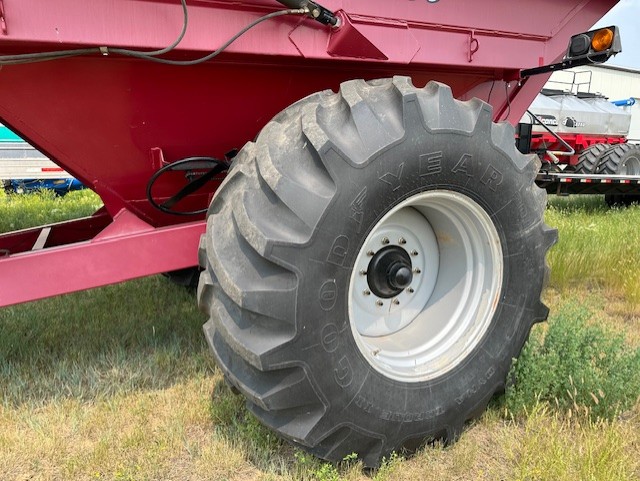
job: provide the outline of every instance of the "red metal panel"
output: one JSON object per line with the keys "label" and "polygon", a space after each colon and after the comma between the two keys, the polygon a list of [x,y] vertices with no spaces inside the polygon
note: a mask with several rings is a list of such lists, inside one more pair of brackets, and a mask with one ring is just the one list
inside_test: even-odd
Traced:
{"label": "red metal panel", "polygon": [[[627,141],[624,136],[612,137],[592,135],[576,134],[561,134],[560,137],[566,142],[579,152],[581,150],[595,143],[622,143]],[[543,133],[541,134],[534,134],[535,136],[532,141],[532,148],[538,149],[557,150],[563,150],[562,144],[552,135],[547,133]]]}
{"label": "red metal panel", "polygon": [[104,209],[100,209],[93,216],[49,225],[41,227],[21,230],[0,235],[0,257],[11,255],[32,250],[36,242],[40,238],[44,228],[48,228],[46,242],[42,247],[51,247],[64,245],[93,239],[96,235],[112,222],[111,218]]}

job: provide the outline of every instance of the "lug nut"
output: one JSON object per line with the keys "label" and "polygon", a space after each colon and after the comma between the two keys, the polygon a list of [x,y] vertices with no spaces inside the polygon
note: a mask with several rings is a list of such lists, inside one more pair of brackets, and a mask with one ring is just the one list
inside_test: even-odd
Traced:
{"label": "lug nut", "polygon": [[371,257],[375,255],[375,252],[372,250],[370,250],[367,252],[367,256]]}
{"label": "lug nut", "polygon": [[413,272],[415,273],[413,274],[420,274],[422,272],[421,269],[417,268],[415,268]]}
{"label": "lug nut", "polygon": [[363,293],[366,297],[367,296],[371,295],[371,291],[369,290],[364,290]]}
{"label": "lug nut", "polygon": [[376,303],[376,304],[378,307],[382,307],[384,305],[383,301],[379,300]]}
{"label": "lug nut", "polygon": [[365,270],[360,270],[359,274],[362,276],[366,276],[367,275],[367,271]]}
{"label": "lug nut", "polygon": [[412,288],[410,286],[407,290],[407,292],[410,294],[412,294],[416,291]]}
{"label": "lug nut", "polygon": [[402,245],[406,244],[407,241],[402,237],[401,236],[398,242],[401,246]]}
{"label": "lug nut", "polygon": [[386,245],[390,243],[389,239],[386,237],[384,237],[381,242],[382,242],[383,245]]}
{"label": "lug nut", "polygon": [[418,251],[417,250],[413,250],[411,253],[412,256],[416,256],[418,255]]}
{"label": "lug nut", "polygon": [[393,299],[392,303],[395,305],[399,305],[400,303],[401,302],[397,299]]}

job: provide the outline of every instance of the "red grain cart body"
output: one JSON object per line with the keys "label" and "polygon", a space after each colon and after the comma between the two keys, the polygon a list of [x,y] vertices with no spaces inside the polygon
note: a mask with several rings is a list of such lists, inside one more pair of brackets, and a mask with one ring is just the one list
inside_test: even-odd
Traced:
{"label": "red grain cart body", "polygon": [[[211,53],[251,22],[284,8],[274,0],[188,0],[188,26],[182,42],[165,54],[136,55],[170,46],[183,26],[183,10],[179,0],[0,0],[0,120],[101,196],[105,207],[90,218],[0,235],[0,306],[200,265],[199,304],[211,317],[204,331],[227,381],[246,396],[251,412],[280,435],[324,458],[338,460],[355,451],[370,466],[392,451],[435,438],[454,440],[465,422],[483,410],[492,395],[502,388],[512,358],[517,356],[533,323],[547,317],[539,297],[545,274],[544,257],[556,234],[541,221],[546,195],[534,185],[538,160],[515,151],[513,129],[547,79],[547,74],[523,78],[520,70],[561,61],[571,36],[587,30],[615,4],[614,0],[521,1],[327,0],[321,5],[305,2],[281,2],[306,8],[260,22],[212,60],[186,66],[158,63],[154,59],[185,61]],[[177,200],[176,192],[204,175],[211,179],[201,188]],[[210,205],[207,232],[204,214],[176,216],[165,210],[201,211]],[[150,179],[162,168],[195,156],[162,175],[148,188]],[[327,26],[312,17],[327,14]],[[52,54],[77,49],[78,56]],[[58,266],[75,274],[60,277]]]}

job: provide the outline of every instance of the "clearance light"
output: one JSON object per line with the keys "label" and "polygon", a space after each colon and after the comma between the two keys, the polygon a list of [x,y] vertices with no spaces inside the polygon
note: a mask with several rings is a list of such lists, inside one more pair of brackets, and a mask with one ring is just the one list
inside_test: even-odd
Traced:
{"label": "clearance light", "polygon": [[615,26],[603,28],[575,35],[571,37],[565,56],[561,62],[528,69],[521,70],[520,74],[520,78],[524,78],[532,76],[584,65],[602,63],[606,61],[612,56],[622,51],[619,29]]}
{"label": "clearance light", "polygon": [[622,50],[618,28],[614,26],[609,27],[595,30],[575,35],[571,38],[567,52],[564,60],[572,60],[587,59],[587,61],[598,62],[606,61],[609,57],[618,53]]}

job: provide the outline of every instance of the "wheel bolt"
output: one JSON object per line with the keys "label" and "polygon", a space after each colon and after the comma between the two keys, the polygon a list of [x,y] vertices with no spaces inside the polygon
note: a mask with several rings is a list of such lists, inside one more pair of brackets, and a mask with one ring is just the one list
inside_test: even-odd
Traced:
{"label": "wheel bolt", "polygon": [[371,291],[369,290],[364,290],[363,293],[366,297],[367,296],[371,295]]}
{"label": "wheel bolt", "polygon": [[412,256],[416,256],[418,255],[418,251],[417,250],[413,250],[411,253]]}
{"label": "wheel bolt", "polygon": [[367,252],[367,256],[371,257],[375,255],[375,252],[372,250],[370,250]]}
{"label": "wheel bolt", "polygon": [[408,293],[412,294],[416,291],[412,288],[410,286],[407,290]]}
{"label": "wheel bolt", "polygon": [[398,242],[401,246],[402,245],[406,244],[406,240],[402,237],[401,236]]}
{"label": "wheel bolt", "polygon": [[395,305],[399,305],[400,303],[401,302],[397,299],[393,299],[392,303]]}
{"label": "wheel bolt", "polygon": [[384,237],[381,242],[382,242],[383,245],[386,245],[390,243],[389,239],[386,237]]}
{"label": "wheel bolt", "polygon": [[379,300],[376,303],[376,304],[378,307],[382,307],[384,305],[383,301]]}
{"label": "wheel bolt", "polygon": [[421,273],[421,269],[417,268],[415,268],[413,272],[416,274],[420,274]]}
{"label": "wheel bolt", "polygon": [[367,275],[367,271],[366,270],[362,270],[358,273],[362,276],[366,276]]}

